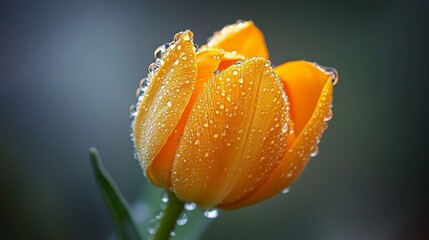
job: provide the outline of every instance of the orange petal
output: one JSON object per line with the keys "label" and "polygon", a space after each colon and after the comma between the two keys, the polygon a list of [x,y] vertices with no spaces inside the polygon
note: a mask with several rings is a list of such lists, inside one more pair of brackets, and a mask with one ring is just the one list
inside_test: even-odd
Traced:
{"label": "orange petal", "polygon": [[242,55],[236,52],[230,52],[214,47],[209,47],[205,45],[198,50],[197,54],[200,53],[210,53],[214,55],[218,55],[220,58],[220,63],[217,69],[216,70],[220,71],[225,69],[232,65],[238,63],[236,62],[245,60],[245,56]]}
{"label": "orange petal", "polygon": [[239,61],[241,61],[245,59],[246,58],[242,55],[235,52],[224,52],[224,53],[221,57],[221,62],[218,68],[219,71],[223,70],[234,64],[235,64]]}
{"label": "orange petal", "polygon": [[299,134],[305,126],[314,112],[315,106],[319,100],[320,94],[325,85],[327,80],[331,78],[331,74],[324,71],[316,65],[312,63],[304,61],[293,61],[281,65],[275,68],[276,72],[278,73],[285,85],[285,89],[290,102],[291,114],[292,119],[295,125],[294,129],[297,134]]}
{"label": "orange petal", "polygon": [[210,77],[214,76],[214,72],[218,67],[221,60],[220,55],[222,55],[221,51],[214,49],[207,49],[202,51],[198,51],[196,55],[197,67],[197,77],[194,91],[193,92],[191,98],[173,132],[169,137],[166,143],[147,170],[147,175],[155,185],[167,189],[169,189],[171,185],[171,171],[173,163],[180,137],[182,136],[184,127],[190,112],[195,102],[195,100],[203,88],[204,83],[206,83]]}
{"label": "orange petal", "polygon": [[247,58],[258,56],[263,57],[268,59],[269,57],[268,51],[265,42],[264,37],[260,30],[256,27],[252,21],[247,21],[243,22],[238,22],[234,24],[226,26],[221,30],[215,33],[209,40],[207,44],[210,47],[215,47],[223,49],[226,51],[232,52],[235,51],[243,55]]}
{"label": "orange petal", "polygon": [[288,102],[280,80],[268,62],[262,58],[253,58],[242,62],[240,65],[233,65],[209,80],[198,97],[196,103],[186,124],[173,165],[172,188],[176,195],[183,200],[196,202],[200,207],[206,207],[215,206],[224,200],[231,201],[241,198],[265,181],[276,167],[284,152],[288,133]]}
{"label": "orange petal", "polygon": [[137,108],[137,115],[133,124],[135,148],[142,166],[145,172],[166,142],[173,131],[190,99],[195,86],[196,78],[196,66],[194,45],[192,39],[193,35],[191,31],[186,31],[178,37],[177,42],[166,51],[162,56],[163,63],[155,74],[149,74],[150,83],[146,91],[139,101]]}
{"label": "orange petal", "polygon": [[[331,113],[330,105],[332,98],[333,86],[328,73],[321,73],[322,79],[314,79],[314,81],[323,81],[323,87],[317,95],[318,101],[314,104],[311,116],[303,129],[286,153],[277,168],[267,182],[258,190],[249,197],[236,202],[232,204],[220,206],[220,208],[227,209],[232,209],[241,208],[258,202],[277,194],[283,189],[289,186],[301,173],[304,169],[311,155],[311,153],[317,151],[317,142],[321,137],[327,126],[325,120]],[[314,64],[312,68],[317,68]],[[305,75],[309,73],[301,73]],[[291,105],[291,111],[293,106]]]}

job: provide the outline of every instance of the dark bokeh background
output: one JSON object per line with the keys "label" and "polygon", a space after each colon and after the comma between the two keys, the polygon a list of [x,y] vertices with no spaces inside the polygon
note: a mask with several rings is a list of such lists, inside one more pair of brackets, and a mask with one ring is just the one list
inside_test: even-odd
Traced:
{"label": "dark bokeh background", "polygon": [[225,2],[218,1],[132,2],[45,1],[0,3],[0,239],[106,239],[111,232],[112,223],[96,187],[87,156],[88,147],[96,145],[104,158],[105,164],[128,200],[135,201],[146,181],[137,162],[132,158],[132,146],[129,136],[128,106],[136,101],[134,93],[138,80],[147,74],[147,67],[153,60],[153,50],[160,44],[170,41],[176,32],[191,28],[195,34],[195,41],[200,45],[216,30],[239,19],[252,19],[264,32],[274,65],[297,59],[305,59],[336,67],[340,74],[340,84],[335,87],[334,117],[320,147],[320,154],[311,163],[289,194],[278,196],[255,206],[231,212],[224,212],[209,227],[201,239],[429,239],[428,129],[429,9],[427,1],[357,1],[327,1],[317,3],[306,1],[285,1],[281,4],[267,1]]}

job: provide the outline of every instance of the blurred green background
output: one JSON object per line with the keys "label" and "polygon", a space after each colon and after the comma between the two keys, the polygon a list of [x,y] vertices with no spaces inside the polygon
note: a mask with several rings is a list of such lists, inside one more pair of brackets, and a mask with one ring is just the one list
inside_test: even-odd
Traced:
{"label": "blurred green background", "polygon": [[306,1],[285,1],[281,3],[265,1],[240,2],[218,1],[146,1],[124,2],[65,1],[1,2],[0,19],[0,239],[107,239],[111,237],[112,223],[96,186],[88,158],[88,147],[97,146],[107,168],[128,200],[133,203],[147,184],[137,161],[133,160],[133,150],[129,135],[128,106],[136,102],[135,92],[139,79],[147,75],[147,67],[153,60],[153,50],[162,43],[171,41],[176,32],[186,29],[193,30],[196,44],[202,45],[213,32],[238,19],[252,19],[264,32],[273,63],[277,65],[289,60],[304,59],[335,67],[340,73],[340,83],[335,87],[334,118],[320,145],[320,154],[311,162],[301,178],[294,184],[287,195],[280,195],[255,206],[231,212],[223,212],[208,228],[202,239],[429,239],[428,117],[429,9],[428,1],[321,1],[317,3]]}

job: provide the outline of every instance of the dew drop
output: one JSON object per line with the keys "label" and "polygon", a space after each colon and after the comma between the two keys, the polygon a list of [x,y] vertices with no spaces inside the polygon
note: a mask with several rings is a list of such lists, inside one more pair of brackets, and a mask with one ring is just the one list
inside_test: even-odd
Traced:
{"label": "dew drop", "polygon": [[130,113],[134,113],[136,110],[136,105],[130,105],[129,110]]}
{"label": "dew drop", "polygon": [[310,155],[312,157],[316,157],[317,156],[319,152],[319,148],[317,144],[316,145],[315,143],[314,148]]}
{"label": "dew drop", "polygon": [[331,80],[333,85],[336,85],[338,83],[339,79],[337,70],[333,68],[329,67],[325,67],[320,65],[316,63],[314,63],[317,67],[326,73],[327,73],[331,75]]}
{"label": "dew drop", "polygon": [[185,210],[190,211],[192,211],[196,209],[197,207],[196,203],[192,202],[186,202],[184,206]]}
{"label": "dew drop", "polygon": [[142,88],[141,89],[140,87],[136,89],[135,95],[138,97],[142,96],[144,92]]}
{"label": "dew drop", "polygon": [[134,156],[133,154],[135,160],[136,160],[140,159],[138,157],[138,153],[136,152],[134,152]]}
{"label": "dew drop", "polygon": [[183,38],[184,41],[189,41],[190,39],[190,38],[189,34],[186,34]]}
{"label": "dew drop", "polygon": [[324,120],[326,121],[326,122],[331,120],[333,117],[333,113],[332,109],[329,109],[328,113],[327,114],[327,115]]}
{"label": "dew drop", "polygon": [[164,203],[168,203],[169,198],[168,197],[168,192],[164,191],[163,193],[162,191],[161,197],[161,201]]}
{"label": "dew drop", "polygon": [[287,123],[283,125],[281,131],[283,132],[281,133],[285,133],[284,134],[288,132],[289,128],[289,127]]}
{"label": "dew drop", "polygon": [[177,234],[176,233],[174,230],[170,232],[170,236],[173,237]]}
{"label": "dew drop", "polygon": [[234,70],[233,73],[234,76],[237,76],[238,75],[238,71],[236,70]]}
{"label": "dew drop", "polygon": [[239,78],[238,81],[241,85],[242,84],[244,83],[244,79],[243,78]]}
{"label": "dew drop", "polygon": [[154,218],[150,220],[147,226],[147,231],[149,234],[153,234],[155,233],[157,228],[159,225],[159,221],[156,219]]}
{"label": "dew drop", "polygon": [[219,211],[216,209],[208,209],[204,211],[204,215],[206,218],[213,219],[219,216]]}
{"label": "dew drop", "polygon": [[162,45],[164,46],[163,47],[166,49],[168,49],[170,47],[170,43],[166,43]]}
{"label": "dew drop", "polygon": [[154,52],[154,56],[156,59],[160,59],[162,56],[162,55],[166,49],[165,46],[166,45],[162,45],[157,48],[156,49]]}
{"label": "dew drop", "polygon": [[331,77],[332,84],[335,86],[338,83],[339,79],[337,70],[333,68],[326,68],[325,71],[329,73],[330,73]]}
{"label": "dew drop", "polygon": [[203,125],[203,126],[207,128],[209,125],[206,121]]}
{"label": "dew drop", "polygon": [[159,221],[160,220],[161,220],[164,214],[164,212],[163,211],[159,211],[159,212],[156,216],[155,214],[155,219]]}
{"label": "dew drop", "polygon": [[140,80],[139,83],[139,87],[144,88],[148,86],[148,78],[144,78]]}
{"label": "dew drop", "polygon": [[198,145],[202,142],[198,139],[196,139],[194,143],[196,145]]}
{"label": "dew drop", "polygon": [[178,226],[182,226],[186,224],[188,220],[188,217],[186,213],[182,213],[181,216],[180,215],[176,222]]}
{"label": "dew drop", "polygon": [[154,72],[156,69],[156,64],[155,63],[151,63],[148,68],[149,73],[154,73]]}
{"label": "dew drop", "polygon": [[284,188],[281,192],[282,194],[286,194],[289,193],[290,189],[291,188],[288,187]]}
{"label": "dew drop", "polygon": [[172,103],[169,99],[166,103],[168,107],[171,107],[172,105]]}

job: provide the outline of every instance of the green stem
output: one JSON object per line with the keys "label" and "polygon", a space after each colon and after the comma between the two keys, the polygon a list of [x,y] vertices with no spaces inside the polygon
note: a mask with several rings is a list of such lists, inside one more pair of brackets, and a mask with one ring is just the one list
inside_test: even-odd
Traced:
{"label": "green stem", "polygon": [[167,206],[164,212],[158,228],[155,233],[153,237],[153,240],[165,240],[169,239],[170,235],[170,233],[175,230],[174,229],[176,225],[177,220],[182,212],[184,207],[185,203],[177,198],[174,193],[168,192],[168,201]]}

